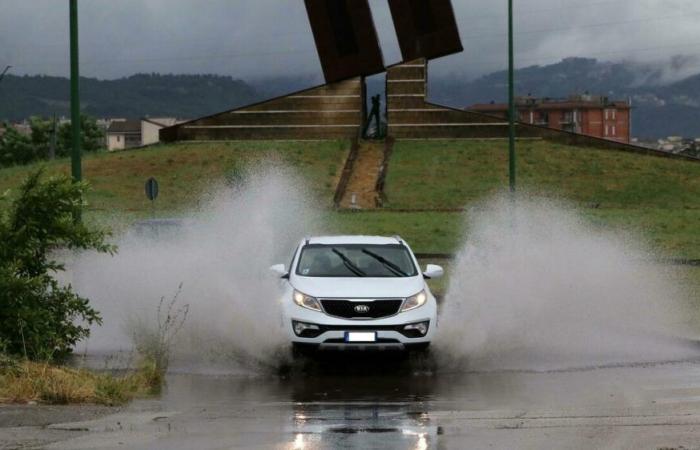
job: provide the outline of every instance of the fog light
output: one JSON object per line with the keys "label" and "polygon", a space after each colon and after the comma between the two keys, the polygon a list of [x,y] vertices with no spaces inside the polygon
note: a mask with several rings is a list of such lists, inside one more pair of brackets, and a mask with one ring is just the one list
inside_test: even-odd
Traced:
{"label": "fog light", "polygon": [[293,329],[296,335],[302,337],[317,337],[320,333],[320,329],[318,325],[306,323],[296,321],[292,321]]}
{"label": "fog light", "polygon": [[429,328],[429,321],[424,322],[420,322],[406,325],[404,327],[405,334],[409,334],[413,335],[417,334],[424,337],[427,333]]}

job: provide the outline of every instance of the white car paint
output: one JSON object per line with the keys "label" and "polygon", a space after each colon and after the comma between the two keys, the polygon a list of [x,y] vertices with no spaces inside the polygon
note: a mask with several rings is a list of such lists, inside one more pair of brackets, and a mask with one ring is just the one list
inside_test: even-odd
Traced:
{"label": "white car paint", "polygon": [[[437,303],[425,280],[430,276],[437,278],[443,275],[443,268],[430,264],[425,272],[421,272],[420,266],[409,246],[400,237],[356,236],[324,236],[304,239],[300,242],[289,269],[281,264],[272,266],[271,270],[281,276],[282,295],[280,301],[282,308],[282,324],[292,344],[305,344],[322,349],[358,348],[369,349],[408,349],[413,344],[420,344],[424,346],[430,343],[437,329]],[[417,270],[417,275],[408,277],[317,277],[303,276],[296,273],[302,249],[308,244],[337,245],[361,244],[370,245],[405,245]],[[319,299],[340,299],[371,306],[374,302],[390,299],[404,300],[424,290],[427,298],[425,304],[409,311],[399,312],[388,317],[378,318],[345,318],[332,316],[323,311],[316,311],[300,306],[293,301],[294,291]],[[330,326],[335,328],[322,333],[316,337],[299,337],[293,329],[293,320],[323,327]],[[385,327],[399,327],[429,320],[428,332],[422,337],[409,337],[396,330],[381,329]],[[353,331],[376,331],[376,337],[381,342],[369,343],[347,342],[346,333]],[[363,329],[353,328],[359,326]]]}

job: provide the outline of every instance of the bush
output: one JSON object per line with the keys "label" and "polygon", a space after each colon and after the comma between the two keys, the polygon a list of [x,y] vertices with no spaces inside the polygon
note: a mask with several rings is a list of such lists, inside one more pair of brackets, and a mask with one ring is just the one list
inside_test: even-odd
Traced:
{"label": "bush", "polygon": [[8,353],[34,359],[48,360],[63,357],[70,353],[76,342],[89,336],[89,325],[102,323],[97,311],[90,307],[88,300],[75,294],[70,285],[62,286],[53,276],[66,268],[52,257],[55,251],[62,248],[81,250],[93,249],[102,252],[113,252],[115,248],[105,243],[107,235],[104,231],[91,229],[81,222],[73,219],[79,215],[83,205],[82,199],[87,186],[83,183],[73,183],[68,177],[62,176],[42,181],[42,171],[29,175],[20,188],[19,195],[9,210],[0,214],[0,341]]}
{"label": "bush", "polygon": [[31,138],[22,134],[12,127],[7,127],[4,133],[0,139],[0,166],[10,166],[18,164],[26,164],[33,161],[38,157],[36,149],[32,142]]}

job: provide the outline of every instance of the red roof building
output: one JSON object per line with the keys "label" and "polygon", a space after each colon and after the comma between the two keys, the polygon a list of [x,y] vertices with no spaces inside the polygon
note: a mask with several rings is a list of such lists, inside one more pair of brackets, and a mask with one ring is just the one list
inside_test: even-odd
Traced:
{"label": "red roof building", "polygon": [[[562,99],[537,98],[530,96],[516,98],[516,105],[519,121],[524,123],[537,125],[611,140],[625,143],[629,143],[631,138],[631,104],[627,101],[610,101],[607,97],[584,94]],[[476,104],[466,109],[468,110],[508,118],[508,104],[492,104]]]}

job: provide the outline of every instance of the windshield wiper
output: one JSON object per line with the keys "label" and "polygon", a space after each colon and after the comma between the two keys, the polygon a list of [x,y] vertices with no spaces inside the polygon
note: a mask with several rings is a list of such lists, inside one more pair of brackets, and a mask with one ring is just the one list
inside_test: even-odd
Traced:
{"label": "windshield wiper", "polygon": [[408,278],[409,274],[405,272],[398,266],[394,263],[375,253],[363,248],[361,251],[366,254],[378,261],[382,264],[388,269],[396,275]]}
{"label": "windshield wiper", "polygon": [[363,277],[367,274],[358,267],[344,254],[333,247],[332,252],[339,256],[346,267],[357,276]]}

